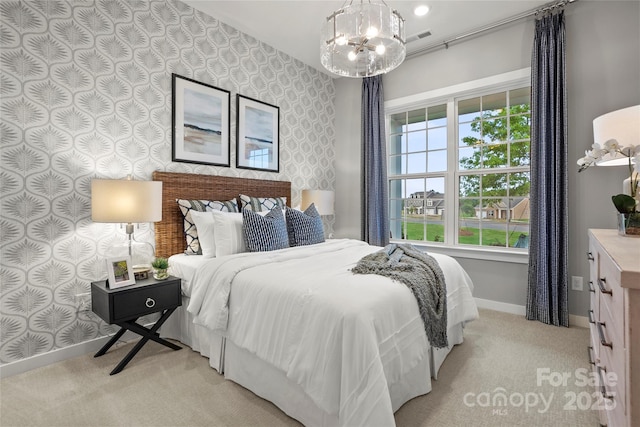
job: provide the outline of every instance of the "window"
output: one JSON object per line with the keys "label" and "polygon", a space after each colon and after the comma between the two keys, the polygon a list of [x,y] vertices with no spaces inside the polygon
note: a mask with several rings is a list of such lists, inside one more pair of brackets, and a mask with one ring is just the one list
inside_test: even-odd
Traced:
{"label": "window", "polygon": [[271,158],[269,149],[254,149],[249,152],[249,159],[248,157],[249,166],[255,168],[268,168],[271,161]]}
{"label": "window", "polygon": [[425,98],[420,102],[413,101],[410,108],[399,105],[387,109],[390,226],[392,239],[419,242],[429,242],[449,246],[526,252],[529,238],[530,130],[530,88],[527,80],[521,79],[516,82],[471,90],[436,99]]}

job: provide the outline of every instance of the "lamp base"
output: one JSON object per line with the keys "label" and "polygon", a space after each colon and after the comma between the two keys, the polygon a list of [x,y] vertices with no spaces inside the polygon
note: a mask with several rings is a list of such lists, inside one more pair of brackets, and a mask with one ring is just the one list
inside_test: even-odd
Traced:
{"label": "lamp base", "polygon": [[106,257],[121,257],[130,256],[134,273],[137,271],[145,271],[149,272],[151,269],[151,264],[154,258],[154,250],[152,245],[146,242],[140,242],[133,239],[129,241],[123,242],[112,246],[107,250]]}

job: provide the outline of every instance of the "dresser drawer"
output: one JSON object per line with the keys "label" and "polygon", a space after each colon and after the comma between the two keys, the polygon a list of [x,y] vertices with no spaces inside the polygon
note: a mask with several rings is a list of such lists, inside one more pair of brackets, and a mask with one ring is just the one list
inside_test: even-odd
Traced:
{"label": "dresser drawer", "polygon": [[[590,357],[591,357],[590,362],[599,363],[600,359],[600,341],[597,329],[597,324],[595,322],[589,325],[590,333],[590,344],[591,342]],[[590,321],[591,323],[591,318]]]}
{"label": "dresser drawer", "polygon": [[[592,279],[589,282],[590,308],[589,319],[593,318],[594,319],[599,319],[599,313],[600,299],[599,292],[596,288],[596,285]],[[593,275],[595,276],[590,276],[595,278],[597,276]]]}
{"label": "dresser drawer", "polygon": [[598,318],[599,314],[599,298],[597,290],[597,283],[599,258],[599,254],[597,249],[594,244],[594,243],[590,238],[589,245],[589,250],[587,255],[589,263],[589,277],[588,288],[590,295],[590,307],[593,311],[596,319]]}
{"label": "dresser drawer", "polygon": [[607,395],[612,395],[615,401],[616,407],[621,406],[623,414],[626,413],[625,391],[626,387],[625,350],[621,343],[621,339],[618,334],[609,334],[607,330],[603,330],[604,340],[612,346],[610,347],[601,343],[599,353],[599,360],[598,364],[607,372],[607,379],[605,379],[605,387],[607,391]]}
{"label": "dresser drawer", "polygon": [[[624,330],[625,326],[624,321],[624,293],[623,289],[620,285],[620,274],[614,262],[605,255],[600,255],[599,260],[599,273],[597,277],[597,290],[600,296],[599,301],[599,317],[602,318],[605,311],[608,313],[609,321],[613,323],[610,327],[607,323],[608,330],[614,330],[620,333]],[[621,334],[623,338],[625,334]]]}

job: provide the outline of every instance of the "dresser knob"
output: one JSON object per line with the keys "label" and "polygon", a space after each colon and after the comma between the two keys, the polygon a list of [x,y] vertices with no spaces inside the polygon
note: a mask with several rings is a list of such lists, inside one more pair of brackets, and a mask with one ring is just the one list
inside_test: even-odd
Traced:
{"label": "dresser knob", "polygon": [[145,303],[145,304],[148,308],[152,308],[154,307],[156,303],[155,300],[149,297],[148,297]]}

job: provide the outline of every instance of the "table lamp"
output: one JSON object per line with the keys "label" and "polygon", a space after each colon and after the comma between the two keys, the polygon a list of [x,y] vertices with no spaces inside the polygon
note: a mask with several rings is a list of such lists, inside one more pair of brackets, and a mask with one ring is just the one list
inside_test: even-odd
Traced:
{"label": "table lamp", "polygon": [[[593,124],[594,142],[603,146],[605,142],[615,139],[621,147],[634,147],[640,144],[640,105],[633,106],[621,109],[602,115],[593,120]],[[623,194],[632,194],[631,187],[631,179],[638,180],[638,174],[632,170],[633,157],[619,152],[605,154],[600,160],[595,163],[599,166],[625,166],[629,167],[630,177],[624,180],[623,185]]]}
{"label": "table lamp", "polygon": [[149,270],[155,253],[152,245],[146,242],[137,242],[133,236],[134,228],[133,223],[156,222],[162,220],[162,181],[143,181],[133,180],[129,178],[123,180],[93,179],[91,183],[92,218],[93,222],[110,223],[125,223],[128,239],[124,247],[120,246],[111,246],[109,256],[130,255],[134,270]]}
{"label": "table lamp", "polygon": [[302,195],[301,210],[304,211],[313,203],[319,215],[330,215],[334,214],[334,201],[335,197],[333,191],[325,190],[302,190]]}

